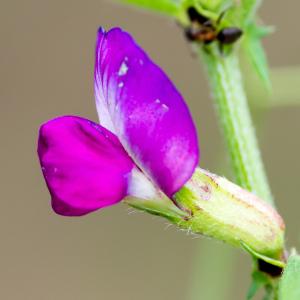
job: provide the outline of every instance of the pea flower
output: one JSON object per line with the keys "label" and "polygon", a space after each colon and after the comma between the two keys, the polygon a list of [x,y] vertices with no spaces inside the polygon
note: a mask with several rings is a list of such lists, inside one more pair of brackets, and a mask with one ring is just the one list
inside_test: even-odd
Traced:
{"label": "pea flower", "polygon": [[182,97],[165,73],[150,59],[129,34],[118,28],[114,28],[107,32],[100,28],[97,35],[94,76],[96,105],[100,120],[100,125],[86,119],[75,116],[66,116],[55,118],[42,125],[39,132],[38,153],[45,180],[51,195],[53,208],[56,213],[68,216],[79,216],[119,202],[128,196],[144,199],[155,193],[163,193],[171,198],[192,176],[199,160],[199,152],[196,130],[187,106]]}
{"label": "pea flower", "polygon": [[130,35],[118,28],[114,28],[107,32],[100,28],[97,39],[94,77],[96,105],[101,124],[76,116],[65,116],[56,118],[45,123],[40,128],[38,144],[38,153],[45,180],[51,195],[53,209],[56,213],[67,216],[81,216],[101,208],[123,201],[135,208],[164,217],[182,229],[212,237],[238,247],[242,247],[258,258],[280,265],[284,242],[284,223],[276,211],[257,197],[225,179],[198,167],[199,153],[196,130],[189,111],[182,97],[163,71],[158,67],[136,43]]}

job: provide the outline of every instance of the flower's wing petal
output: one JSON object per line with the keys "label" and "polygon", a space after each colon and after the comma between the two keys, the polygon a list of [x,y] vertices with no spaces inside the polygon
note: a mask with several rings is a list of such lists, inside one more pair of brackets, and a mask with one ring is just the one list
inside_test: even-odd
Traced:
{"label": "flower's wing petal", "polygon": [[95,73],[95,91],[97,107],[101,124],[116,134],[125,148],[136,163],[167,195],[171,196],[180,189],[185,182],[191,177],[198,162],[199,154],[196,130],[189,111],[182,97],[167,76],[157,65],[153,63],[147,55],[135,42],[129,34],[118,28],[114,28],[107,33],[103,29],[99,30],[96,48]]}
{"label": "flower's wing petal", "polygon": [[53,208],[58,214],[72,216],[77,216],[86,214],[102,207],[111,205],[120,201],[126,196],[127,190],[127,176],[135,164],[127,154],[115,135],[99,125],[88,120],[82,118],[70,116],[55,118],[41,126],[39,134],[38,147],[38,153],[41,165],[46,182],[52,197],[52,204]]}

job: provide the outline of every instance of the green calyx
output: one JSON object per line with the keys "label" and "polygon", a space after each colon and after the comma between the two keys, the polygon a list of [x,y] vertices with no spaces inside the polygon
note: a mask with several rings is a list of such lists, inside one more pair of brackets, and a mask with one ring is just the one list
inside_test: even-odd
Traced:
{"label": "green calyx", "polygon": [[281,258],[284,241],[284,224],[282,219],[274,209],[269,205],[263,202],[256,196],[223,178],[201,169],[197,168],[193,176],[190,180],[174,197],[177,204],[184,210],[190,212],[190,217],[183,226],[195,233],[199,233],[225,242],[237,247],[245,248],[245,244],[256,253],[258,253],[263,257],[271,258],[276,260]]}
{"label": "green calyx", "polygon": [[274,208],[263,202],[253,194],[232,183],[226,179],[199,168],[197,168],[193,176],[180,191],[175,194],[172,200],[159,190],[150,199],[143,199],[132,197],[127,197],[124,202],[137,209],[142,210],[151,214],[162,216],[180,228],[192,233],[199,234],[214,238],[245,250],[253,256],[263,260],[274,265],[282,265],[282,256],[284,240],[284,223]]}

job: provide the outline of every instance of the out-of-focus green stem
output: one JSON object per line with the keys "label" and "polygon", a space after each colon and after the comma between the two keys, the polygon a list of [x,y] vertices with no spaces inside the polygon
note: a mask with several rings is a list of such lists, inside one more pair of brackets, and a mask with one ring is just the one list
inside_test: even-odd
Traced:
{"label": "out-of-focus green stem", "polygon": [[200,49],[200,54],[202,59],[208,70],[208,78],[212,89],[221,127],[223,131],[225,139],[229,152],[235,176],[238,184],[256,194],[270,204],[274,205],[273,198],[268,183],[263,164],[249,110],[246,96],[244,91],[238,58],[236,53],[232,52],[227,55],[221,55],[216,51],[207,51]]}
{"label": "out-of-focus green stem", "polygon": [[257,9],[260,5],[262,1],[263,0],[242,0],[242,7],[243,19],[244,23],[246,23],[254,19],[255,14]]}

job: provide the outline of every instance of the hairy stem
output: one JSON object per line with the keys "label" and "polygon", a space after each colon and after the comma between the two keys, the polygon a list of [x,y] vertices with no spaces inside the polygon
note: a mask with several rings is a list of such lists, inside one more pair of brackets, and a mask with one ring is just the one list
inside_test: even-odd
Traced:
{"label": "hairy stem", "polygon": [[208,70],[208,78],[210,82],[221,126],[229,152],[233,168],[237,183],[252,192],[256,194],[270,204],[274,205],[273,198],[268,183],[260,153],[246,97],[243,86],[237,54],[233,52],[225,56],[220,55],[217,51],[205,51],[201,49],[200,54]]}

